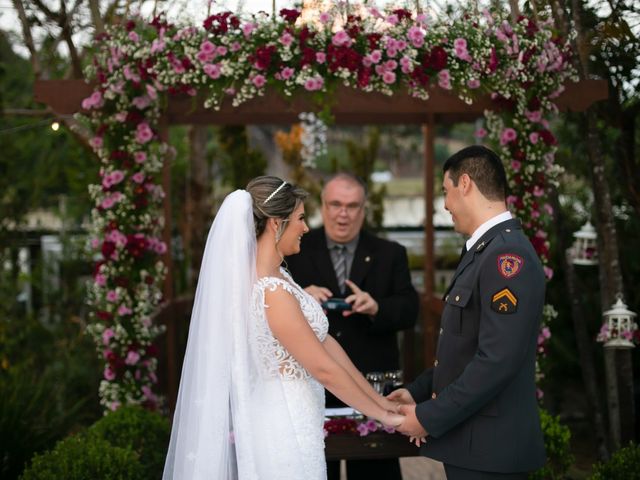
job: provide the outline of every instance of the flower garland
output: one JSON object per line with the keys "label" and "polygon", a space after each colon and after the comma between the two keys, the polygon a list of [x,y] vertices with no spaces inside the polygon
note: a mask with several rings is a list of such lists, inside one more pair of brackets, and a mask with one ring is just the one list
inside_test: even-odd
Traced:
{"label": "flower garland", "polygon": [[558,112],[553,102],[565,82],[576,77],[569,62],[569,44],[555,35],[550,22],[521,17],[513,25],[502,15],[465,13],[460,20],[435,20],[400,9],[381,12],[371,7],[353,8],[362,14],[343,17],[335,11],[322,12],[315,23],[302,24],[299,11],[282,9],[280,22],[260,13],[243,19],[230,12],[215,13],[204,21],[203,28],[175,26],[160,16],[148,24],[138,20],[115,26],[97,39],[97,52],[86,74],[98,84],[93,94],[82,103],[94,135],[90,143],[100,158],[102,183],[89,187],[96,206],[93,212],[92,245],[100,256],[90,297],[93,323],[90,330],[105,361],[104,379],[100,387],[101,403],[112,410],[124,403],[143,403],[153,407],[159,401],[154,392],[156,362],[152,342],[161,330],[150,322],[150,315],[161,299],[160,286],[166,271],[159,258],[168,248],[159,238],[162,227],[161,201],[164,194],[157,182],[161,164],[170,149],[158,136],[158,124],[167,96],[206,93],[205,107],[217,109],[225,98],[231,98],[234,107],[263,94],[268,86],[288,97],[299,91],[312,92],[319,104],[329,105],[337,85],[390,95],[402,88],[418,99],[426,99],[433,85],[452,91],[469,104],[478,96],[489,94],[495,107],[485,112],[487,129],[476,133],[497,143],[502,158],[509,160],[508,171],[513,194],[508,200],[545,265],[548,279],[553,273],[548,267],[549,243],[545,232],[552,210],[546,199],[548,187],[554,182],[560,169],[554,165],[555,139],[549,130],[549,120]]}
{"label": "flower garland", "polygon": [[396,429],[384,425],[376,420],[370,419],[358,420],[348,417],[337,417],[325,420],[324,427],[324,434],[325,438],[331,434],[353,434],[357,433],[361,436],[366,436],[377,431],[383,431],[387,433],[394,433]]}

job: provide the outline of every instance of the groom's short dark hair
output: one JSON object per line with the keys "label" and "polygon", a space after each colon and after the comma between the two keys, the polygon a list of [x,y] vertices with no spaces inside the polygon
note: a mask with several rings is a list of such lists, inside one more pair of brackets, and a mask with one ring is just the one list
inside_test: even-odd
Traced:
{"label": "groom's short dark hair", "polygon": [[488,199],[494,201],[505,200],[507,193],[507,182],[505,169],[498,155],[489,148],[479,145],[475,145],[464,148],[447,159],[443,167],[443,173],[449,172],[449,176],[456,187],[460,177],[463,173],[467,173],[477,186],[480,192]]}

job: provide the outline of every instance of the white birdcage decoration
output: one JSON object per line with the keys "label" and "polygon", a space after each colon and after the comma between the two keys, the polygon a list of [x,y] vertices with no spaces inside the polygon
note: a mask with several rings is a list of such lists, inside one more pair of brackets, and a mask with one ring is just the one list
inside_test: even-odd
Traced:
{"label": "white birdcage decoration", "polygon": [[634,348],[633,340],[638,327],[634,319],[638,315],[634,312],[630,311],[622,300],[622,295],[618,293],[616,302],[612,306],[610,310],[603,312],[604,321],[598,339],[600,341],[604,341],[604,347],[609,348]]}
{"label": "white birdcage decoration", "polygon": [[592,266],[598,264],[598,258],[596,241],[597,239],[597,234],[595,229],[588,220],[587,223],[581,227],[581,229],[573,234],[575,239],[571,251],[571,260],[574,265],[579,265]]}

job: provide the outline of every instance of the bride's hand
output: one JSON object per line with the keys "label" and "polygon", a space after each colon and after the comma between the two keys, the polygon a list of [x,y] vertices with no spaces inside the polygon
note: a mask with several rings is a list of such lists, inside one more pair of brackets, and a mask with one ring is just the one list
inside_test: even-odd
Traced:
{"label": "bride's hand", "polygon": [[399,410],[401,403],[396,401],[393,401],[386,397],[380,397],[379,401],[378,399],[378,404],[387,411],[393,412],[396,413],[400,413],[400,410]]}
{"label": "bride's hand", "polygon": [[405,416],[395,413],[388,411],[386,411],[382,419],[379,420],[387,427],[391,427],[395,428],[402,424],[405,418]]}

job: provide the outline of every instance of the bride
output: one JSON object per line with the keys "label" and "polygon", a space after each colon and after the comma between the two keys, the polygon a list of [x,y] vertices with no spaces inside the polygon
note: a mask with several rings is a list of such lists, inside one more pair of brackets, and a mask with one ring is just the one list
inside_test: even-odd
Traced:
{"label": "bride", "polygon": [[324,440],[324,386],[343,401],[366,415],[392,427],[400,424],[404,417],[391,412],[396,406],[374,390],[355,367],[337,342],[328,333],[328,322],[320,305],[293,281],[281,264],[284,256],[299,253],[301,237],[308,232],[303,205],[307,192],[274,176],[262,176],[250,181],[246,191],[238,190],[228,195],[215,218],[206,245],[192,315],[178,398],[163,479],[325,479]]}

